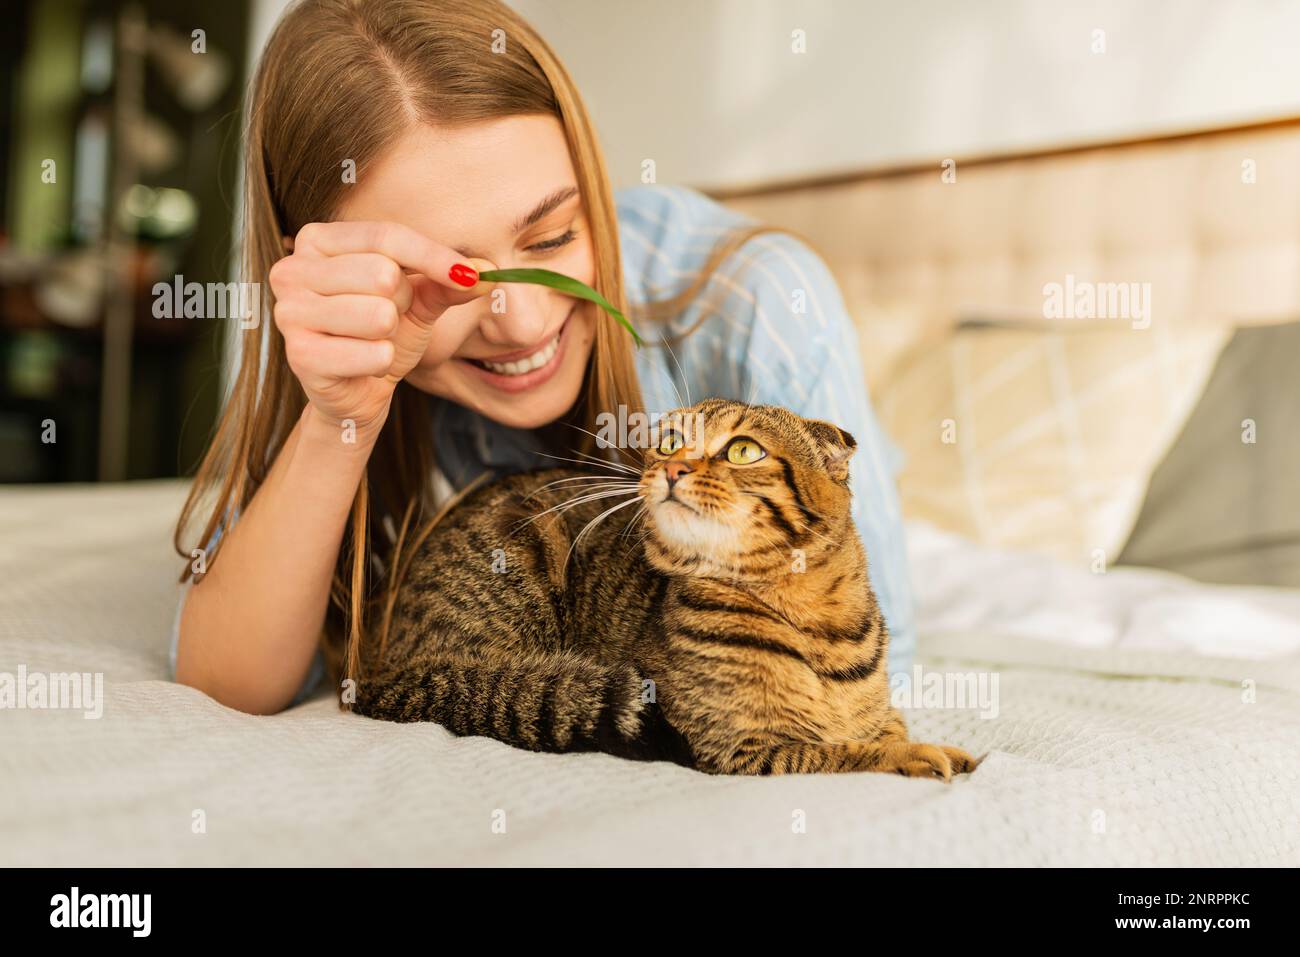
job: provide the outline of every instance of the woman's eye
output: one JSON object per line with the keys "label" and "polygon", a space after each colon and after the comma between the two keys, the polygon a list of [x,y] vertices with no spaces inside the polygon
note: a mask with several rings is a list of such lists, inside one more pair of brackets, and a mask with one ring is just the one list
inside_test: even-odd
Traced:
{"label": "woman's eye", "polygon": [[680,433],[673,431],[668,431],[662,438],[658,447],[658,450],[661,455],[667,456],[671,455],[681,448],[683,444],[683,439]]}
{"label": "woman's eye", "polygon": [[575,230],[569,229],[560,236],[531,245],[525,248],[531,251],[545,252],[559,248],[571,242],[576,236]]}
{"label": "woman's eye", "polygon": [[749,464],[759,460],[767,454],[760,445],[752,439],[744,438],[736,438],[727,447],[726,453],[727,461],[732,464],[739,465]]}

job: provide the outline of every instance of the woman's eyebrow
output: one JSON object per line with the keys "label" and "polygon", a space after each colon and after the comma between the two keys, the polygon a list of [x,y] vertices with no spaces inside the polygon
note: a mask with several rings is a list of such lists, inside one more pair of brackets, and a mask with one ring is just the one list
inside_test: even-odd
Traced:
{"label": "woman's eyebrow", "polygon": [[[517,220],[512,227],[512,232],[516,235],[537,222],[578,193],[578,187],[571,185],[556,190],[544,199],[531,211]],[[466,247],[453,247],[455,251],[465,258],[489,258],[477,254],[477,252]]]}
{"label": "woman's eyebrow", "polygon": [[578,193],[578,188],[572,185],[557,190],[542,200],[532,211],[518,219],[511,229],[516,234],[533,225],[573,196]]}

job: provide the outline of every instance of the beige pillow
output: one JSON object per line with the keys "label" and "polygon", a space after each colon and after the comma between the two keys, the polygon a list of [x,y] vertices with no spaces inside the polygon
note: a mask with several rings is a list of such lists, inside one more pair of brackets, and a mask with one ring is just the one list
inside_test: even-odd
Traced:
{"label": "beige pillow", "polygon": [[[898,364],[925,345],[944,338],[952,332],[952,317],[929,310],[912,303],[895,300],[882,300],[862,292],[853,293],[851,281],[843,283],[846,300],[854,303],[851,311],[856,327],[862,367],[873,401],[878,397],[880,386],[891,379]],[[851,280],[857,274],[849,272]]]}
{"label": "beige pillow", "polygon": [[988,545],[1034,550],[1097,568],[1115,560],[1133,525],[1149,479],[1196,402],[1231,330],[1218,326],[1153,322],[1141,330],[1126,321],[1033,320],[1018,322],[968,322],[957,325],[945,339],[920,347],[895,366],[888,381],[875,391],[882,423],[907,456],[899,484],[904,512]]}

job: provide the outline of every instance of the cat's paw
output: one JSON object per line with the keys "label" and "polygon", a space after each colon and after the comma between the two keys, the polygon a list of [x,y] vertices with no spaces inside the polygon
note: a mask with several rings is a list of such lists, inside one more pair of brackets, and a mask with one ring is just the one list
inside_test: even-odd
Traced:
{"label": "cat's paw", "polygon": [[952,774],[970,773],[974,771],[982,759],[974,757],[962,749],[953,746],[941,745],[940,747],[949,758]]}
{"label": "cat's paw", "polygon": [[911,777],[933,777],[949,782],[953,775],[973,771],[978,764],[977,760],[960,748],[943,745],[934,745],[916,742],[901,742],[888,746],[882,760],[877,763],[873,770],[896,773]]}

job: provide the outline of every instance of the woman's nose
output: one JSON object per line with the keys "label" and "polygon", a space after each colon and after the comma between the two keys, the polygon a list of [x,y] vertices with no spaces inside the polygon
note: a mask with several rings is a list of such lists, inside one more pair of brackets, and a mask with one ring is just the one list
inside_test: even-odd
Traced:
{"label": "woman's nose", "polygon": [[484,338],[495,345],[507,348],[523,348],[540,343],[548,328],[548,309],[554,309],[551,301],[555,294],[542,289],[521,284],[499,284],[487,297],[488,308],[479,328]]}

